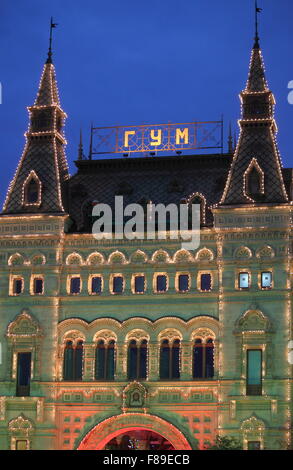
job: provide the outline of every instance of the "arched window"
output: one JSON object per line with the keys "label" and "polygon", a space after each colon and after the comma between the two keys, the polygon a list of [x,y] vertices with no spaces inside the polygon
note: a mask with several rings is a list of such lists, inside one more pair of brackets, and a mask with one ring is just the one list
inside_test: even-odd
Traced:
{"label": "arched window", "polygon": [[64,351],[64,355],[63,376],[64,380],[70,380],[75,381],[82,380],[83,358],[83,340],[79,340],[75,346],[72,341],[67,341],[65,347]]}
{"label": "arched window", "polygon": [[138,346],[136,340],[131,340],[129,344],[128,351],[128,376],[129,380],[140,379],[146,379],[147,375],[147,340],[142,340]]}
{"label": "arched window", "polygon": [[200,193],[195,193],[189,198],[188,203],[188,228],[190,229],[194,228],[192,226],[192,205],[200,205],[200,224],[201,226],[205,225],[206,219],[206,200],[204,196]]}
{"label": "arched window", "polygon": [[194,343],[193,352],[193,378],[200,378],[204,379],[209,378],[213,378],[214,374],[214,344],[213,339],[209,339],[205,342],[201,339],[196,339]]}
{"label": "arched window", "polygon": [[264,195],[264,173],[260,166],[255,158],[253,158],[250,163],[243,176],[244,180],[244,193],[247,198],[254,200],[260,198]]}
{"label": "arched window", "polygon": [[31,171],[29,175],[26,179],[24,183],[23,190],[23,201],[24,205],[35,205],[39,206],[41,202],[41,183],[38,177],[34,171]]}
{"label": "arched window", "polygon": [[256,167],[252,168],[248,176],[248,192],[251,196],[255,196],[256,195],[261,194],[261,180],[260,175],[256,168],[254,168]]}
{"label": "arched window", "polygon": [[166,339],[162,341],[160,351],[160,379],[180,379],[180,340],[176,339],[172,342],[168,342],[170,341]]}
{"label": "arched window", "polygon": [[97,344],[96,353],[95,380],[114,380],[115,362],[115,341],[111,340],[108,344],[105,344],[104,340],[99,340]]}

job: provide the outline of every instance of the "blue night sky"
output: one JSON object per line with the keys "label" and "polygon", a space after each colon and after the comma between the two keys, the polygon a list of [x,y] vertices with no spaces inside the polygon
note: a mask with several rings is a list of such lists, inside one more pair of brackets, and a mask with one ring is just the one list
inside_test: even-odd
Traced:
{"label": "blue night sky", "polygon": [[[254,0],[248,0],[82,0],[52,0],[48,1],[32,0],[3,0],[0,7],[1,23],[0,35],[2,50],[0,57],[0,80],[2,84],[3,102],[0,106],[1,132],[1,149],[0,169],[1,175],[0,196],[1,204],[22,152],[28,120],[26,106],[33,104],[48,46],[48,28],[51,15],[58,26],[54,31],[53,59],[56,69],[62,107],[69,116],[66,123],[67,153],[71,174],[76,170],[72,161],[76,160],[80,126],[84,135],[84,151],[88,153],[89,130],[91,122],[96,126],[126,125],[132,124],[218,120],[224,113],[226,142],[229,120],[236,130],[240,111],[238,94],[245,86],[254,33]],[[264,9],[260,16],[260,34],[268,81],[277,101],[276,116],[279,129],[278,140],[284,166],[292,166],[291,139],[293,116],[293,106],[288,103],[288,82],[293,79],[293,26],[293,0],[259,0],[259,6]]]}

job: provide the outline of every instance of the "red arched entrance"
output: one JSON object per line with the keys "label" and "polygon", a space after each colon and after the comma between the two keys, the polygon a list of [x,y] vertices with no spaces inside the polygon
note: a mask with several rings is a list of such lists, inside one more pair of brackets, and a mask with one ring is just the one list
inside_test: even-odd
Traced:
{"label": "red arched entrance", "polygon": [[191,447],[184,435],[174,426],[170,423],[154,415],[139,413],[126,413],[108,418],[94,427],[84,438],[78,447],[78,450],[103,450],[113,439],[128,435],[131,438],[137,436],[146,436],[154,441],[159,439],[166,445],[170,445],[170,449],[181,450],[191,450]]}

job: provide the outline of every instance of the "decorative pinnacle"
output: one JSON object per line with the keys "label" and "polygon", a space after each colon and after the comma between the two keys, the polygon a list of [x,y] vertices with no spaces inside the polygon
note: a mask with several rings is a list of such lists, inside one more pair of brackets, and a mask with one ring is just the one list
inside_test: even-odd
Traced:
{"label": "decorative pinnacle", "polygon": [[228,146],[228,153],[232,154],[233,152],[233,141],[232,132],[231,121],[229,125],[229,129]]}
{"label": "decorative pinnacle", "polygon": [[91,132],[90,141],[89,156],[89,160],[92,160],[93,143],[93,124],[91,124]]}
{"label": "decorative pinnacle", "polygon": [[257,0],[255,0],[255,38],[254,49],[259,49],[260,47],[259,42],[258,25],[258,14],[261,13],[262,10],[263,9],[258,7]]}
{"label": "decorative pinnacle", "polygon": [[47,64],[51,64],[52,62],[52,31],[54,27],[55,29],[57,25],[58,24],[53,22],[53,18],[51,16],[50,28],[49,45],[48,53],[48,57],[46,62]]}
{"label": "decorative pinnacle", "polygon": [[83,160],[83,149],[82,136],[82,132],[80,129],[80,140],[78,150],[78,160]]}

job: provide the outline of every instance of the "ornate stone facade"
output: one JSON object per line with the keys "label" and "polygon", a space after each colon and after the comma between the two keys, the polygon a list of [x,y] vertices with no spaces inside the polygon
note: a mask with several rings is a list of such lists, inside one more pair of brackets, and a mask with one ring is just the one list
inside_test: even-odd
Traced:
{"label": "ornate stone facade", "polygon": [[[261,54],[257,40],[253,50],[248,85],[242,96],[245,105],[240,140],[234,155],[197,156],[107,161],[79,160],[77,174],[69,178],[65,159],[62,126],[65,115],[60,106],[53,64],[49,61],[45,66],[37,99],[30,109],[31,123],[27,134],[28,142],[8,194],[0,222],[0,352],[0,449],[103,449],[109,441],[124,432],[139,429],[151,430],[163,436],[176,449],[202,449],[212,443],[217,435],[236,436],[247,450],[252,445],[267,449],[286,448],[291,445],[292,368],[288,361],[288,346],[292,336],[292,170],[282,169],[274,138],[273,98],[264,79]],[[190,200],[199,196],[203,199],[201,245],[196,251],[182,250],[179,242],[172,240],[96,240],[87,228],[85,208],[92,207],[93,200],[106,202],[121,191],[132,202],[138,201],[143,189],[146,201],[151,193],[157,202]],[[261,385],[248,389],[248,351],[258,351],[261,355]],[[130,344],[145,365],[145,369],[136,361],[136,378],[129,378]],[[115,293],[113,279],[116,275],[123,278],[123,288],[120,294]],[[166,289],[161,293],[156,287],[158,275],[166,277]],[[135,276],[144,278],[143,291],[135,292]],[[21,362],[29,359],[29,383],[20,383],[27,371]],[[162,378],[163,358],[174,363]],[[180,275],[189,278],[184,291],[180,287]],[[209,288],[202,288],[202,275],[208,275]],[[258,120],[254,114],[259,105],[264,113]],[[73,362],[75,369],[71,377],[66,367]],[[241,273],[247,281],[243,288],[239,283]],[[93,290],[93,279],[97,279],[98,291]],[[264,274],[270,279],[269,285],[264,283]],[[178,177],[175,182],[172,174],[173,167]],[[73,279],[79,279],[74,290]],[[196,361],[203,365],[197,370]],[[177,376],[172,370],[178,366]]]}

